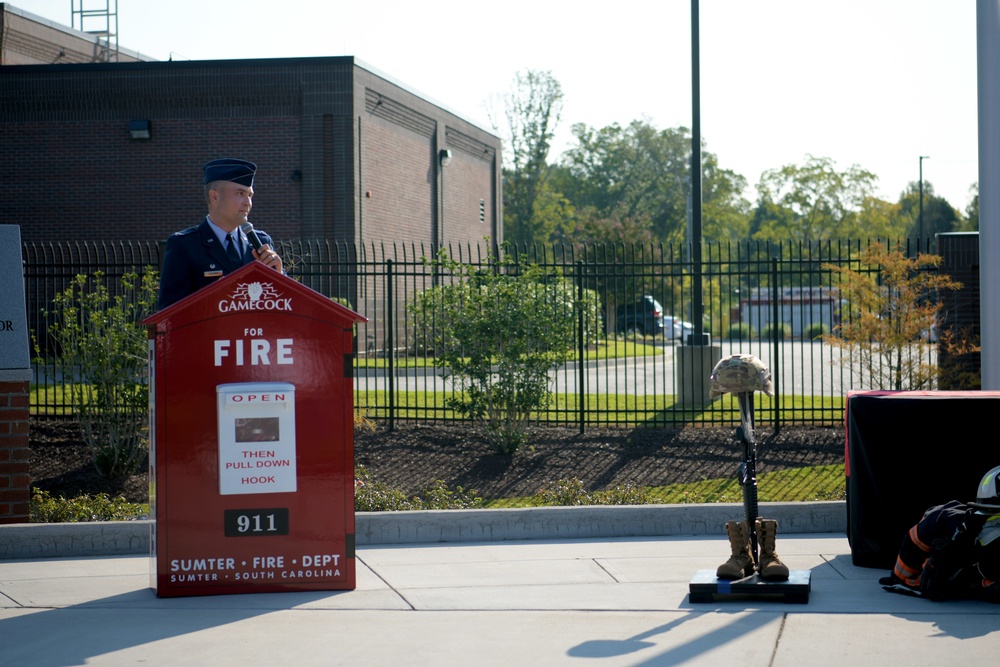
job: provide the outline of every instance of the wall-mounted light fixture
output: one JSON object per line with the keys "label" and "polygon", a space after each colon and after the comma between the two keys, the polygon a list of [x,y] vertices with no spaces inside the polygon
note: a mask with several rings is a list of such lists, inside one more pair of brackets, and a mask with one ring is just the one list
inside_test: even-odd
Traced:
{"label": "wall-mounted light fixture", "polygon": [[291,180],[296,183],[302,182],[302,171],[297,169],[292,172],[291,176]]}
{"label": "wall-mounted light fixture", "polygon": [[136,140],[147,140],[151,139],[151,124],[149,120],[143,120],[131,120],[129,123],[129,134],[131,139]]}
{"label": "wall-mounted light fixture", "polygon": [[439,152],[439,162],[442,167],[446,166],[451,163],[452,157],[452,152],[448,149],[441,149]]}

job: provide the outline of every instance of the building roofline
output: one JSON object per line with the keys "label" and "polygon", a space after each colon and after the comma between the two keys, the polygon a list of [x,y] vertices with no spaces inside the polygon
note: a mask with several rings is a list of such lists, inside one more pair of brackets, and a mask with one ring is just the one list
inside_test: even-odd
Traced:
{"label": "building roofline", "polygon": [[[348,64],[361,69],[433,105],[493,137],[500,139],[494,130],[483,127],[479,122],[472,119],[354,56],[312,56],[308,57],[198,60],[145,60],[136,62],[84,63],[41,64],[23,64],[0,67],[0,79],[3,75],[21,71],[35,71],[42,69],[55,73],[63,72],[137,70],[146,70],[157,71],[168,69],[184,70],[189,69],[231,67],[236,68],[269,67],[285,65],[343,65]],[[0,3],[1,8],[7,3]]]}
{"label": "building roofline", "polygon": [[[78,39],[94,44],[100,44],[98,37],[51,20],[21,9],[6,2],[0,2],[0,13],[4,12],[16,15],[31,21],[59,31]],[[143,62],[155,62],[154,58],[130,49],[118,46],[118,52]],[[17,67],[16,65],[12,65],[7,67]]]}
{"label": "building roofline", "polygon": [[426,101],[451,114],[486,133],[499,139],[499,137],[494,130],[483,127],[480,123],[469,118],[462,113],[458,112],[434,98],[429,96],[358,58],[354,58],[355,65],[384,80]]}

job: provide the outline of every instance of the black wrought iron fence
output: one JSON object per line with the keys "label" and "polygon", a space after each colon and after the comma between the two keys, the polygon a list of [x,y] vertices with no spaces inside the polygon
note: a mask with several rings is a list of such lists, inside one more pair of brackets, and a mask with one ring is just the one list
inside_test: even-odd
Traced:
{"label": "black wrought iron fence", "polygon": [[[540,422],[577,426],[734,423],[737,409],[729,397],[709,401],[707,375],[719,357],[737,353],[755,354],[774,375],[775,397],[758,399],[758,421],[776,423],[841,424],[844,398],[849,389],[875,389],[838,349],[821,341],[820,335],[833,332],[844,309],[834,265],[864,270],[856,258],[864,244],[856,242],[706,244],[700,269],[702,305],[692,303],[694,273],[686,247],[659,245],[554,245],[502,248],[472,245],[447,247],[448,256],[479,271],[497,271],[496,255],[503,254],[516,267],[534,264],[571,282],[577,302],[590,305],[579,309],[572,360],[550,371],[551,402],[537,417]],[[455,397],[455,384],[437,367],[432,333],[449,324],[431,313],[414,312],[415,295],[457,279],[436,263],[432,247],[418,244],[357,244],[301,240],[279,244],[289,275],[325,295],[346,302],[369,320],[357,327],[355,363],[355,404],[373,416],[387,421],[460,419],[448,400]],[[66,373],[47,341],[47,312],[56,294],[67,287],[75,275],[101,272],[110,290],[123,274],[159,267],[161,249],[157,243],[104,243],[24,244],[28,326],[39,347],[34,366],[31,409],[34,414],[69,415],[72,411],[62,385],[81,380]],[[921,349],[932,363],[935,349],[925,344]]]}

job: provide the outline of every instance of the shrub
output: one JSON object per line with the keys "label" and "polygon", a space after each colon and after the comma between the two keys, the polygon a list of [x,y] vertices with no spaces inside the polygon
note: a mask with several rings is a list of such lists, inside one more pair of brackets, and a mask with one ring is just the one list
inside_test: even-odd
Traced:
{"label": "shrub", "polygon": [[358,467],[355,472],[355,511],[401,511],[418,509],[410,498],[400,491],[380,482],[375,481],[363,467]]}
{"label": "shrub", "polygon": [[[339,304],[351,310],[355,310],[350,300],[344,297],[340,297],[334,296],[335,297],[330,297],[331,301]],[[352,326],[352,330],[355,337],[357,333],[357,321]]]}
{"label": "shrub", "polygon": [[112,498],[107,494],[99,494],[95,496],[84,495],[71,499],[56,497],[45,491],[34,489],[30,502],[30,523],[51,523],[134,520],[147,514],[146,505],[131,503],[121,496]]}
{"label": "shrub", "polygon": [[752,337],[753,331],[751,325],[748,323],[735,323],[730,325],[727,331],[727,337],[732,340],[748,340]]}
{"label": "shrub", "polygon": [[368,415],[368,410],[365,408],[355,408],[353,419],[355,432],[374,432],[376,429],[376,424]]}
{"label": "shrub", "polygon": [[483,507],[483,500],[476,496],[474,491],[466,491],[461,486],[452,491],[440,480],[435,481],[431,487],[416,496],[409,497],[401,491],[373,479],[369,471],[363,466],[358,466],[355,471],[355,511],[394,511],[456,509],[469,509]]}
{"label": "shrub", "polygon": [[649,504],[653,502],[646,489],[629,484],[605,491],[589,492],[584,489],[582,481],[575,479],[568,480],[563,479],[556,481],[552,487],[543,489],[537,493],[535,497],[538,505],[561,506],[613,505],[630,505]]}
{"label": "shrub", "polygon": [[829,329],[825,323],[813,323],[806,328],[804,334],[804,339],[811,341],[820,340],[825,336],[829,334]]}
{"label": "shrub", "polygon": [[938,388],[949,390],[981,390],[981,348],[980,337],[971,326],[944,329],[940,332],[938,342]]}
{"label": "shrub", "polygon": [[421,493],[417,498],[421,504],[423,509],[473,509],[483,507],[483,500],[475,495],[475,491],[471,490],[467,491],[461,486],[457,487],[454,491],[450,490],[442,480],[436,480],[432,486]]}
{"label": "shrub", "polygon": [[582,481],[575,479],[570,480],[562,479],[556,481],[552,486],[541,490],[535,495],[541,505],[574,506],[591,504],[589,494],[584,490]]}
{"label": "shrub", "polygon": [[418,322],[434,321],[435,326],[423,328],[428,347],[436,352],[435,365],[454,378],[456,393],[448,402],[449,407],[483,425],[487,440],[497,453],[512,454],[525,442],[530,415],[545,405],[549,396],[549,370],[572,357],[579,304],[575,299],[575,286],[557,273],[547,273],[536,265],[521,267],[509,260],[499,261],[491,257],[489,267],[484,269],[450,260],[443,251],[435,263],[437,268],[457,282],[429,289],[419,294],[410,307],[411,313]]}
{"label": "shrub", "polygon": [[630,505],[651,504],[655,502],[644,488],[636,486],[632,483],[628,483],[623,486],[617,486],[613,489],[602,491],[598,491],[591,494],[593,505]]}
{"label": "shrub", "polygon": [[[840,290],[845,300],[834,335],[826,335],[825,341],[846,351],[841,363],[849,365],[856,379],[877,389],[896,390],[913,390],[933,388],[942,370],[927,361],[930,344],[924,337],[933,327],[943,306],[940,295],[942,291],[959,289],[961,284],[933,270],[942,259],[935,255],[919,254],[914,258],[907,258],[899,246],[891,250],[882,244],[872,244],[859,255],[860,262],[868,268],[861,270],[837,266],[826,266],[841,276]],[[978,349],[978,340],[957,338],[951,352],[956,356]]]}
{"label": "shrub", "polygon": [[761,339],[772,340],[786,340],[791,338],[791,330],[788,324],[782,323],[772,324],[771,323],[765,327],[761,335]]}
{"label": "shrub", "polygon": [[157,279],[155,271],[147,271],[139,281],[137,274],[126,274],[120,280],[119,293],[112,296],[100,271],[91,276],[77,275],[70,286],[53,300],[53,320],[48,329],[59,350],[58,362],[64,378],[78,378],[70,386],[72,404],[97,469],[102,476],[113,479],[130,475],[141,466],[148,447],[148,386],[147,381],[148,359],[147,331],[139,322],[153,310],[156,301]]}

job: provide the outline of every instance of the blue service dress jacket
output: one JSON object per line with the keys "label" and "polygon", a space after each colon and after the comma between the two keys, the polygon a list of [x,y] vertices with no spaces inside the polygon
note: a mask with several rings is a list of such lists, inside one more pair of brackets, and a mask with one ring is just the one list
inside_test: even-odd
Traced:
{"label": "blue service dress jacket", "polygon": [[[158,307],[162,309],[214,282],[219,278],[255,260],[245,233],[239,231],[244,249],[242,261],[235,266],[206,219],[201,224],[173,234],[168,238],[161,269]],[[263,244],[274,245],[271,237],[263,231],[256,230],[258,236]]]}

